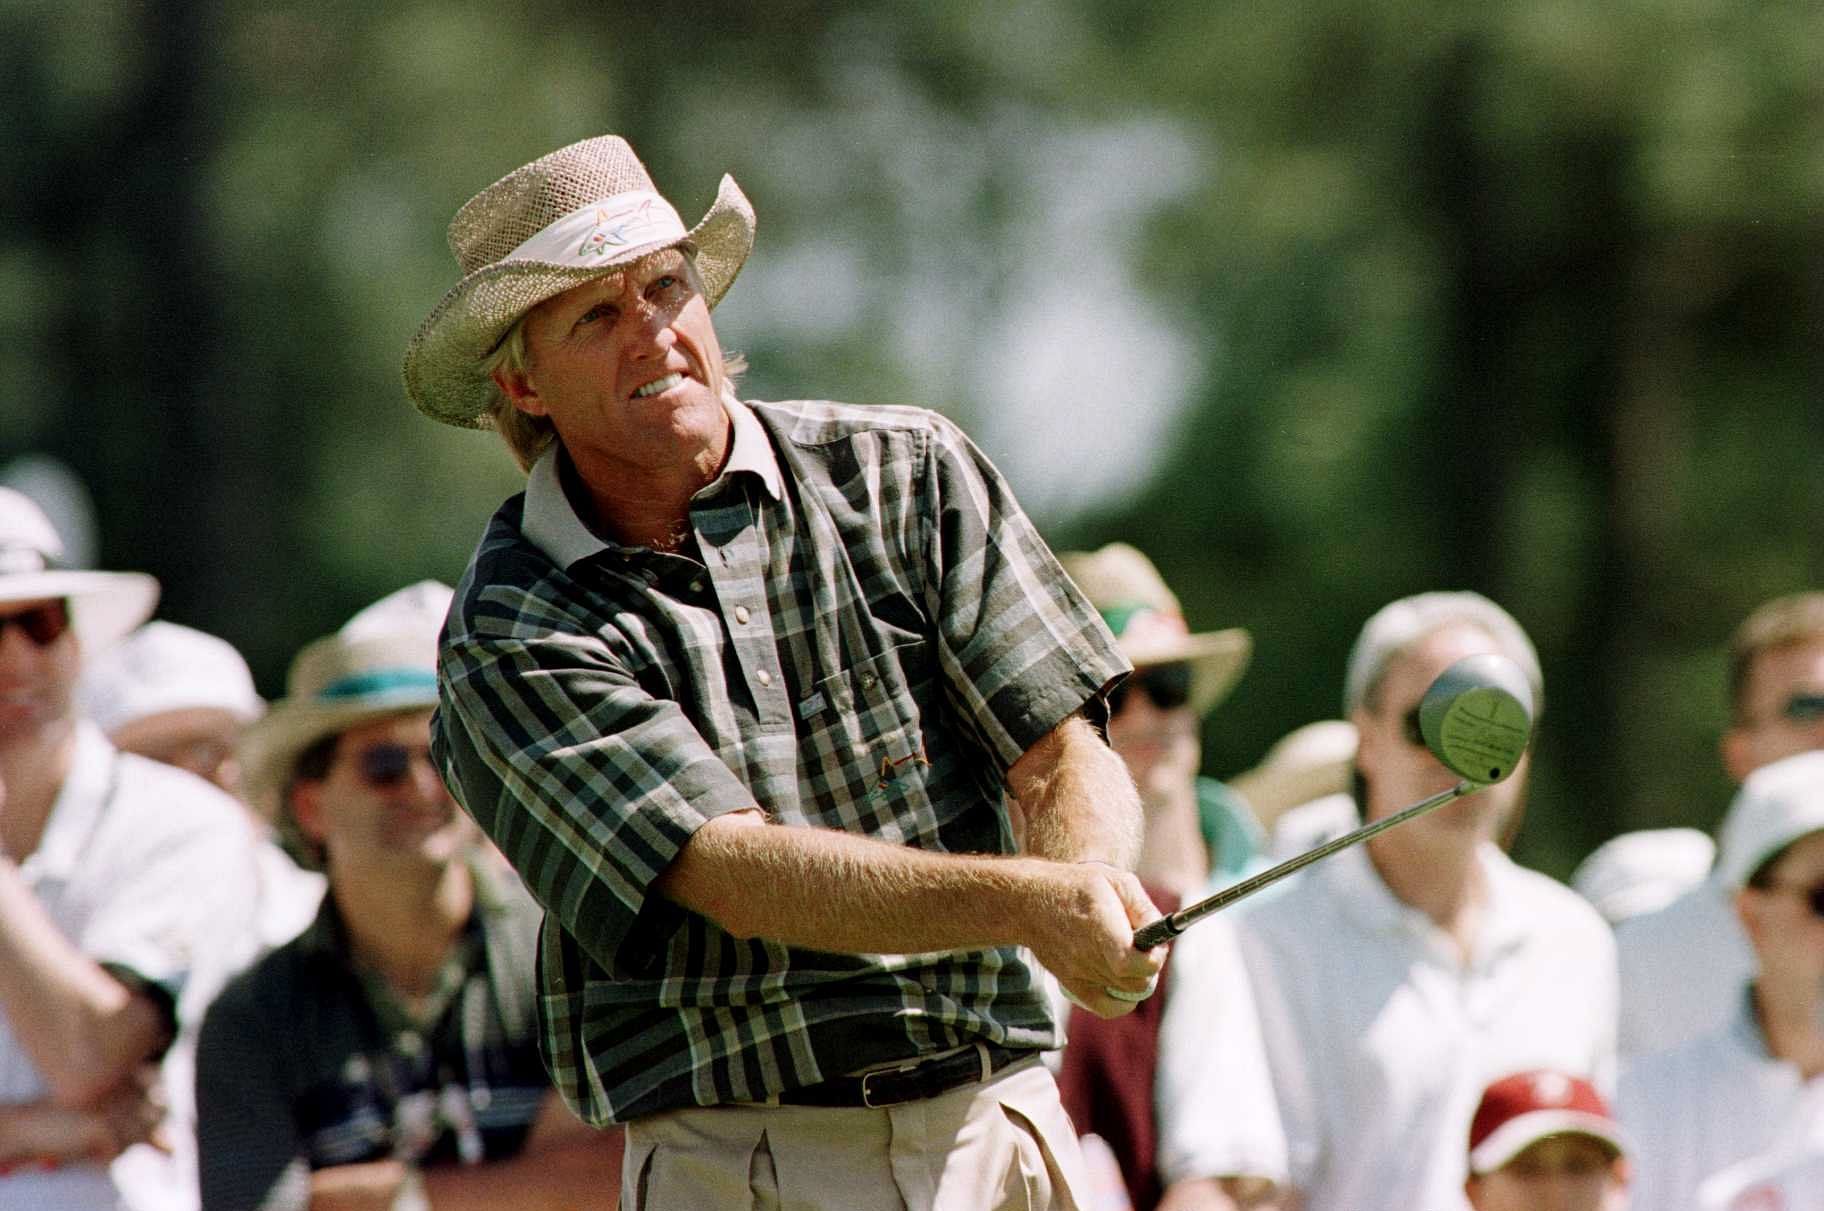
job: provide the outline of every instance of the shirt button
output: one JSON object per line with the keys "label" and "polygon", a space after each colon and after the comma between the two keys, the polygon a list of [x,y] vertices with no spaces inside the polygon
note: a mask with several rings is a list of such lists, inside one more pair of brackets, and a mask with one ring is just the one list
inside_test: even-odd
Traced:
{"label": "shirt button", "polygon": [[761,669],[756,672],[755,678],[762,687],[770,686],[772,678],[769,672],[765,669]]}
{"label": "shirt button", "polygon": [[736,621],[741,624],[746,624],[750,618],[750,614],[745,606],[737,606],[734,612]]}
{"label": "shirt button", "polygon": [[877,676],[871,673],[866,673],[861,678],[861,683],[864,689],[870,689],[874,688],[878,680]]}
{"label": "shirt button", "polygon": [[700,578],[690,581],[690,591],[700,593],[704,590],[706,582]]}

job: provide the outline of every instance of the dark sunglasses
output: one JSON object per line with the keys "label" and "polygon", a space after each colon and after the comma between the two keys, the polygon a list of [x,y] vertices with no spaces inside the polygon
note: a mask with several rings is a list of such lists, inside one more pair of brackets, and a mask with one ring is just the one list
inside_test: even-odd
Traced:
{"label": "dark sunglasses", "polygon": [[1110,716],[1119,713],[1126,701],[1130,690],[1138,686],[1159,709],[1172,709],[1183,706],[1189,701],[1192,681],[1191,665],[1180,662],[1142,667],[1108,693],[1107,700]]}
{"label": "dark sunglasses", "polygon": [[1824,693],[1799,693],[1789,698],[1783,708],[1781,713],[1788,722],[1803,725],[1808,725],[1824,720]]}
{"label": "dark sunglasses", "polygon": [[62,637],[70,627],[70,617],[67,601],[58,600],[39,605],[23,611],[0,617],[0,638],[12,627],[17,625],[34,645],[41,648],[48,647]]}
{"label": "dark sunglasses", "polygon": [[423,745],[414,747],[391,742],[380,742],[368,746],[353,755],[352,760],[358,776],[369,786],[375,789],[390,789],[403,784],[410,778],[412,761],[415,755],[433,768],[428,747]]}

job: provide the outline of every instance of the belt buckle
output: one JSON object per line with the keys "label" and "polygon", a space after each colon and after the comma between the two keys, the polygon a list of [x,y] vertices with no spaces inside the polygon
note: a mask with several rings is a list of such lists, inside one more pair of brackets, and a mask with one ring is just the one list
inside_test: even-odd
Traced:
{"label": "belt buckle", "polygon": [[877,1070],[863,1074],[860,1079],[861,1102],[864,1108],[884,1108],[903,1103],[911,1099],[903,1096],[892,1100],[874,1101],[871,1083],[875,1078],[906,1075],[914,1071],[921,1065],[915,1062],[897,1067]]}

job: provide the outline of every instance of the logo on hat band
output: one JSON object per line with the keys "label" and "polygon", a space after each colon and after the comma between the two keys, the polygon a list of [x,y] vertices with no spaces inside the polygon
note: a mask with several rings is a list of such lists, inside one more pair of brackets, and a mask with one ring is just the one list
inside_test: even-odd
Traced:
{"label": "logo on hat band", "polygon": [[560,217],[517,247],[504,259],[584,267],[593,266],[629,247],[682,241],[688,233],[674,209],[655,191],[634,191],[589,204]]}

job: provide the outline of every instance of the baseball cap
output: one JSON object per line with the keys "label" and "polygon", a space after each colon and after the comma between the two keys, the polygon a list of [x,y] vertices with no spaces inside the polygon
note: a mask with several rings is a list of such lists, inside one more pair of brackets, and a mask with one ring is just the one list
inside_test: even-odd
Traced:
{"label": "baseball cap", "polygon": [[1691,827],[1634,830],[1609,839],[1588,855],[1571,874],[1571,886],[1597,909],[1611,924],[1660,908],[1706,879],[1714,863],[1717,848],[1708,834]]}
{"label": "baseball cap", "polygon": [[1753,772],[1742,784],[1722,826],[1716,875],[1726,887],[1739,888],[1769,859],[1805,835],[1824,829],[1824,750],[1812,750],[1771,763]]}
{"label": "baseball cap", "polygon": [[148,716],[192,708],[223,709],[242,723],[251,723],[264,712],[265,704],[258,694],[246,661],[227,640],[181,625],[156,620],[147,623],[87,664],[77,692],[85,713],[108,733]]}
{"label": "baseball cap", "polygon": [[1485,1176],[1507,1164],[1532,1144],[1553,1136],[1576,1135],[1594,1139],[1619,1157],[1628,1151],[1624,1138],[1606,1102],[1590,1082],[1583,1078],[1553,1070],[1534,1070],[1505,1076],[1488,1086],[1473,1117],[1469,1137],[1469,1172]]}

